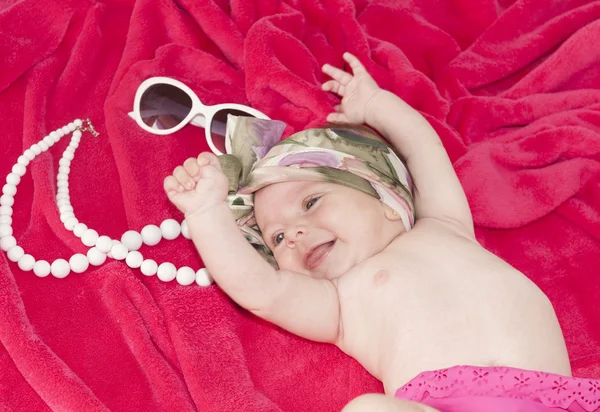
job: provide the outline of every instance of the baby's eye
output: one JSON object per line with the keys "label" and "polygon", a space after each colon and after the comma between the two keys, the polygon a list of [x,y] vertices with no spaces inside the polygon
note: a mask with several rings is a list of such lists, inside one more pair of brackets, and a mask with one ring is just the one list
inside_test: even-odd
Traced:
{"label": "baby's eye", "polygon": [[279,233],[273,237],[273,243],[277,245],[282,242],[284,238],[284,234],[283,233]]}
{"label": "baby's eye", "polygon": [[306,203],[305,207],[307,211],[308,210],[320,199],[317,197],[311,199]]}

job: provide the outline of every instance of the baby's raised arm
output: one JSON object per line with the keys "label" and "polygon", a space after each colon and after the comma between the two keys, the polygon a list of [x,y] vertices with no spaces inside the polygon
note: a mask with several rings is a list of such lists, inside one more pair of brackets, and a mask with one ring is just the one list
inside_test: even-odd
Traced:
{"label": "baby's raised arm", "polygon": [[417,218],[432,218],[461,225],[469,234],[473,234],[472,216],[465,194],[439,137],[435,131],[423,116],[397,96],[390,92],[379,88],[358,59],[349,53],[345,53],[344,58],[353,69],[353,75],[326,64],[322,70],[334,79],[323,84],[323,89],[332,91],[342,96],[342,103],[337,112],[329,115],[328,121],[345,121],[353,123],[366,123],[384,135],[405,159],[415,185],[415,206]]}
{"label": "baby's raised arm", "polygon": [[447,154],[438,135],[424,117],[397,96],[382,89],[373,99],[366,114],[366,123],[373,127],[389,139],[394,146],[404,157],[414,182],[415,190],[415,202],[416,218],[422,218],[431,217],[460,224],[471,234],[473,234],[473,224],[471,212],[464,192]]}
{"label": "baby's raised arm", "polygon": [[225,200],[228,187],[226,178],[221,171],[218,159],[213,154],[203,153],[196,159],[189,159],[165,180],[165,190],[171,201],[184,213],[191,237],[211,275],[227,295],[240,305],[258,316],[300,336],[320,342],[333,342],[337,339],[339,327],[339,302],[336,288],[331,281],[314,279],[294,272],[276,270],[264,260],[246,240],[237,225]]}

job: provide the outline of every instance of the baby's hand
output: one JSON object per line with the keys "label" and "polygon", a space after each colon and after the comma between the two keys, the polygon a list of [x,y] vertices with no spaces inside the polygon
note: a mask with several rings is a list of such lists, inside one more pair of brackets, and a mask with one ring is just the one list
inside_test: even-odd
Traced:
{"label": "baby's hand", "polygon": [[218,158],[213,153],[203,152],[196,158],[190,158],[185,161],[183,165],[174,169],[173,175],[166,177],[164,181],[164,189],[168,197],[177,208],[187,216],[196,213],[201,213],[224,202],[228,192],[228,181],[221,169]]}
{"label": "baby's hand", "polygon": [[356,57],[346,51],[343,56],[344,60],[349,64],[352,70],[353,74],[351,74],[327,64],[323,66],[322,71],[334,79],[323,83],[322,89],[326,91],[332,91],[342,97],[341,105],[335,106],[336,112],[328,115],[327,120],[331,122],[346,122],[350,123],[361,124],[366,122],[366,114],[370,102],[381,89]]}

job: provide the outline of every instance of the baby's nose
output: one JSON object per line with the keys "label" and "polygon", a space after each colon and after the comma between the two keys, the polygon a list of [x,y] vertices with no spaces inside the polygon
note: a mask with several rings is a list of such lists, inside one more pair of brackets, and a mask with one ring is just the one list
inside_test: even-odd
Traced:
{"label": "baby's nose", "polygon": [[299,227],[294,227],[296,228],[291,228],[288,232],[285,237],[287,241],[287,245],[289,246],[293,246],[304,236],[306,231],[305,228]]}

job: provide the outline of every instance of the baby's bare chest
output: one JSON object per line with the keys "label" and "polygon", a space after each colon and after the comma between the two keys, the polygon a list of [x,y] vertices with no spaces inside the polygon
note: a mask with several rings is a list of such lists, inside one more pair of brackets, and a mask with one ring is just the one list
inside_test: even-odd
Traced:
{"label": "baby's bare chest", "polygon": [[413,246],[409,249],[391,248],[361,264],[346,274],[337,282],[342,314],[349,328],[354,321],[377,325],[377,319],[402,324],[427,322],[432,323],[448,324],[447,314],[451,312],[465,316],[475,309],[479,312],[482,302],[501,305],[502,300],[506,302],[515,291],[521,288],[529,288],[533,285],[519,272],[475,243],[469,244],[465,240],[465,244],[443,245],[425,245],[421,250]]}
{"label": "baby's bare chest", "polygon": [[[508,325],[514,325],[528,317],[531,305],[545,296],[524,275],[474,242],[457,239],[450,241],[432,239],[420,245],[391,245],[387,250],[356,267],[338,281],[338,292],[340,299],[342,334],[339,347],[358,360],[372,373],[380,378],[385,365],[403,363],[399,368],[424,370],[427,366],[420,363],[422,359],[433,360],[437,355],[441,359],[455,358],[470,363],[484,363],[483,359],[493,355],[480,348],[491,348],[490,341],[501,347],[500,340],[509,338],[512,334],[507,332]],[[483,360],[468,358],[476,352]]]}

